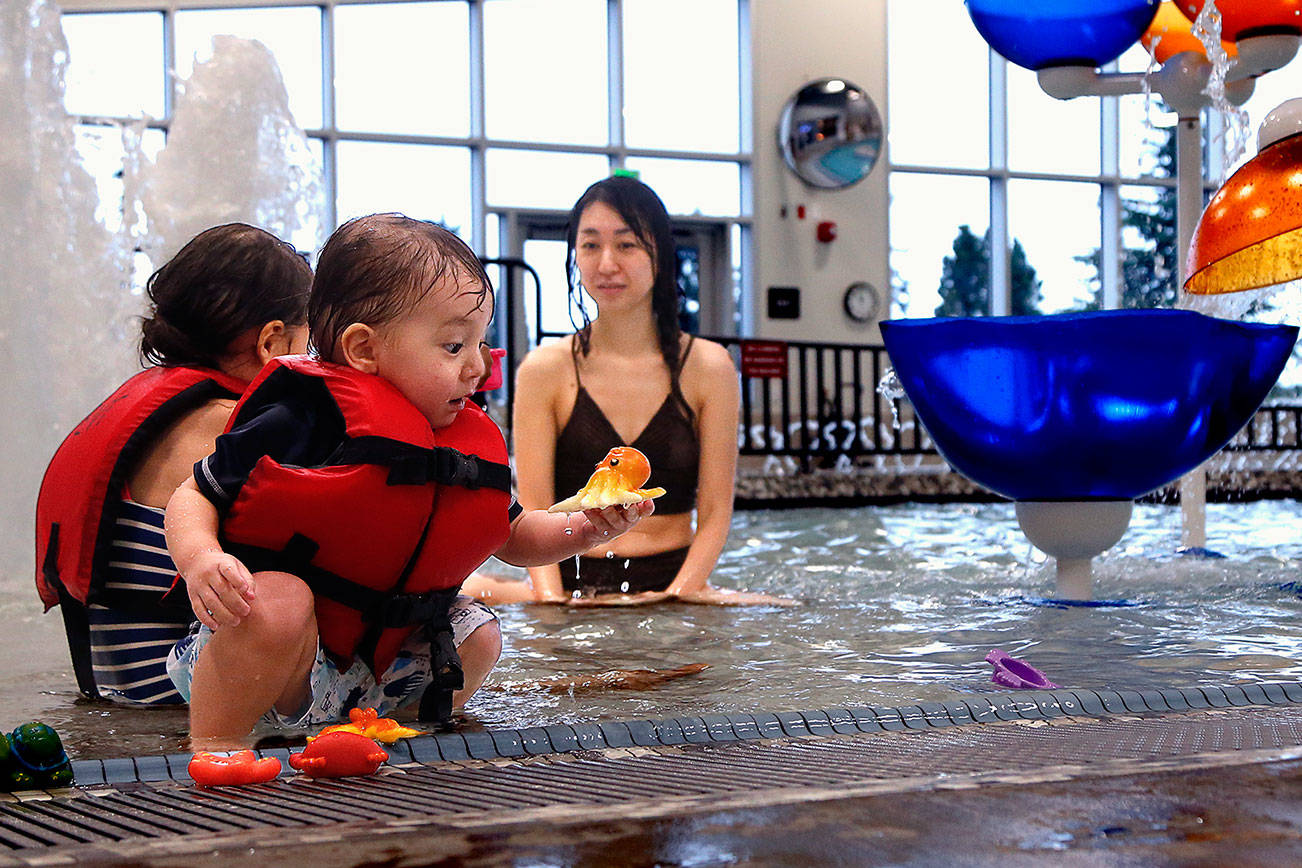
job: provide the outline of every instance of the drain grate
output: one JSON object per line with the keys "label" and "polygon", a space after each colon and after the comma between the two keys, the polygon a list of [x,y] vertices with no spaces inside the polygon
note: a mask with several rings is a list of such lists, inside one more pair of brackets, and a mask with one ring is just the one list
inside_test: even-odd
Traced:
{"label": "drain grate", "polygon": [[[235,831],[248,835],[342,823],[375,826],[439,823],[482,825],[575,808],[642,811],[656,805],[715,805],[739,797],[790,800],[830,798],[868,787],[878,791],[913,789],[966,779],[973,784],[1069,767],[1068,776],[1115,773],[1118,763],[1167,768],[1193,764],[1200,755],[1302,748],[1302,707],[1251,707],[1152,717],[1080,718],[908,731],[587,751],[514,759],[390,767],[375,777],[317,781],[299,775],[252,787],[206,790],[171,782],[135,783],[77,791],[69,796],[0,803],[0,865],[47,861],[52,847],[71,858],[89,846],[140,839],[225,838]],[[1220,762],[1252,761],[1260,755],[1245,755]]]}

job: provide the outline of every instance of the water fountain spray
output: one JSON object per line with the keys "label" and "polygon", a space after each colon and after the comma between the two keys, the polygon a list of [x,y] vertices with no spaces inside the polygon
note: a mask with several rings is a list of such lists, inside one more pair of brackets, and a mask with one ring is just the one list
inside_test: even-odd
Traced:
{"label": "water fountain spray", "polygon": [[[68,50],[55,5],[47,0],[0,0],[0,175],[0,200],[7,218],[0,240],[0,335],[6,350],[0,361],[0,381],[5,383],[6,412],[0,415],[0,442],[4,442],[6,493],[0,500],[0,574],[6,582],[29,582],[33,569],[34,507],[43,469],[62,437],[106,395],[140,367],[135,348],[143,297],[131,286],[137,247],[149,254],[145,272],[159,265],[200,229],[234,219],[252,223],[284,238],[319,235],[324,227],[320,172],[288,108],[288,97],[273,57],[261,44],[222,36],[216,40],[212,60],[197,65],[176,103],[167,145],[154,164],[130,147],[123,165],[125,217],[112,232],[96,216],[100,196],[76,149],[75,122],[64,107]],[[124,141],[139,143],[139,119],[128,123]]]}

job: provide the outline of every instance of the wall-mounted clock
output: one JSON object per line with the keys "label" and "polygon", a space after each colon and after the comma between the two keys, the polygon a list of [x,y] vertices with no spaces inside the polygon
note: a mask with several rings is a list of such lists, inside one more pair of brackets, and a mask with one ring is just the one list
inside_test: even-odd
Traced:
{"label": "wall-mounted clock", "polygon": [[881,300],[877,291],[869,282],[859,281],[848,286],[843,297],[843,307],[846,314],[853,321],[859,323],[869,323],[876,319],[880,310]]}

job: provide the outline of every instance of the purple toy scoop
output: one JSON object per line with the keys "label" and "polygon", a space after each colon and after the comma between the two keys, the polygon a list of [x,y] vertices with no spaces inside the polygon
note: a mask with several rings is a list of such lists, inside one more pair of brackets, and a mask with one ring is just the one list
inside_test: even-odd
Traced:
{"label": "purple toy scoop", "polygon": [[991,678],[992,682],[1012,688],[1035,689],[1057,688],[1059,685],[1049,681],[1043,673],[1029,664],[1010,656],[999,649],[994,649],[984,658],[995,667]]}

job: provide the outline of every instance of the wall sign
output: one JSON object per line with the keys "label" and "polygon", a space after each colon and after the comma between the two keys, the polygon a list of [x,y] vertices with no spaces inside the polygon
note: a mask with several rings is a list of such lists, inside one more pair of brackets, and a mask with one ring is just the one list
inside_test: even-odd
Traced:
{"label": "wall sign", "polygon": [[788,345],[785,341],[743,340],[740,343],[741,355],[741,373],[743,377],[754,378],[783,378],[787,376],[787,361]]}

